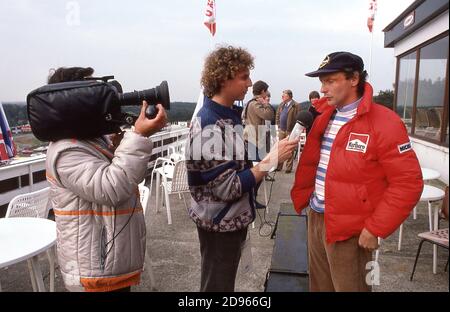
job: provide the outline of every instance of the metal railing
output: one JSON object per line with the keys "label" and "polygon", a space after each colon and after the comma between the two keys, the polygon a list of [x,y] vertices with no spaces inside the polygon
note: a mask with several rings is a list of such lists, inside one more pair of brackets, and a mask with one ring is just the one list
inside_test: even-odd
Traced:
{"label": "metal railing", "polygon": [[[0,167],[0,183],[10,179],[18,179],[16,185],[19,187],[2,192],[0,189],[0,206],[8,204],[11,199],[18,195],[38,190],[46,187],[49,185],[47,181],[42,181],[34,182],[33,174],[41,173],[45,173],[45,165],[46,155],[41,155],[22,158],[14,159],[7,165]],[[175,126],[168,127],[157,133],[151,136],[154,146],[152,150],[152,156],[148,166],[148,168],[152,168],[154,161],[157,157],[167,155],[170,145],[174,142],[185,139],[190,129],[182,125],[173,125]],[[21,177],[28,175],[28,185],[23,185]]]}

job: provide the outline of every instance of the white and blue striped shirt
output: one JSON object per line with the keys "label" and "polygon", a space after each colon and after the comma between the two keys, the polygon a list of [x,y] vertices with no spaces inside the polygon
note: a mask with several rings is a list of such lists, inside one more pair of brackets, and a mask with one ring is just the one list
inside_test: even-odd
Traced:
{"label": "white and blue striped shirt", "polygon": [[337,109],[331,118],[323,137],[321,147],[319,164],[316,173],[315,186],[315,190],[312,195],[310,201],[310,207],[315,211],[319,213],[324,213],[325,209],[325,179],[331,151],[334,140],[341,127],[353,118],[356,114],[358,105],[361,101],[361,97],[360,99],[340,109]]}

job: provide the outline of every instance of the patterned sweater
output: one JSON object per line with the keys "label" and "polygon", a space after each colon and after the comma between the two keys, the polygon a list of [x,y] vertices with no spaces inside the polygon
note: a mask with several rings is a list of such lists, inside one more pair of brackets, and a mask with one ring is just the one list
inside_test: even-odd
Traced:
{"label": "patterned sweater", "polygon": [[255,214],[253,190],[256,185],[256,181],[250,169],[252,165],[248,160],[247,146],[243,138],[243,128],[238,107],[229,108],[221,105],[205,97],[204,105],[197,114],[197,118],[191,126],[186,151],[188,182],[191,194],[191,205],[189,209],[189,214],[197,226],[209,231],[220,232],[229,232],[241,229],[249,225],[255,219]]}

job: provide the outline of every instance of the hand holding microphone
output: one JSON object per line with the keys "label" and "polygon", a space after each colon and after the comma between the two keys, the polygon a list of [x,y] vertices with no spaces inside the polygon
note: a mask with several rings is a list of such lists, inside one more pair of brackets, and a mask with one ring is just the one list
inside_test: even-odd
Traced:
{"label": "hand holding microphone", "polygon": [[293,152],[298,145],[299,140],[298,138],[291,141],[287,138],[279,141],[272,147],[270,152],[266,155],[262,161],[252,168],[253,173],[257,182],[261,181],[264,176],[270,171],[274,170],[278,164],[283,162],[290,158]]}
{"label": "hand holding microphone", "polygon": [[297,119],[296,123],[290,135],[289,136],[289,141],[295,140],[295,139],[299,138],[301,134],[303,131],[311,126],[313,121],[313,117],[311,113],[308,111],[304,110],[299,112],[296,119]]}
{"label": "hand holding microphone", "polygon": [[269,153],[256,167],[257,168],[252,168],[252,173],[253,172],[257,181],[259,181],[270,171],[275,170],[279,163],[282,163],[291,157],[293,152],[298,145],[301,133],[312,125],[313,119],[312,114],[308,111],[301,111],[297,116],[297,120],[295,126],[288,138],[283,139],[276,143]]}

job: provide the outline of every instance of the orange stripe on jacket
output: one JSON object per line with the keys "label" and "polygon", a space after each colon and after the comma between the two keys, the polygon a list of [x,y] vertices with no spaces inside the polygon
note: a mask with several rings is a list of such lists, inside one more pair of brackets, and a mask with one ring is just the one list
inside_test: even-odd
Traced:
{"label": "orange stripe on jacket", "polygon": [[106,278],[80,278],[80,282],[85,289],[86,292],[104,292],[111,291],[131,286],[139,284],[140,280],[140,272],[135,272],[137,273],[133,273],[118,277]]}
{"label": "orange stripe on jacket", "polygon": [[58,216],[79,215],[89,215],[104,216],[125,215],[130,214],[134,212],[143,212],[143,208],[130,208],[130,209],[113,211],[106,211],[102,212],[89,210],[77,211],[66,211],[62,210],[54,209],[54,214]]}
{"label": "orange stripe on jacket", "polygon": [[49,182],[53,184],[56,184],[57,182],[55,178],[47,172],[46,173],[46,178],[48,181]]}

